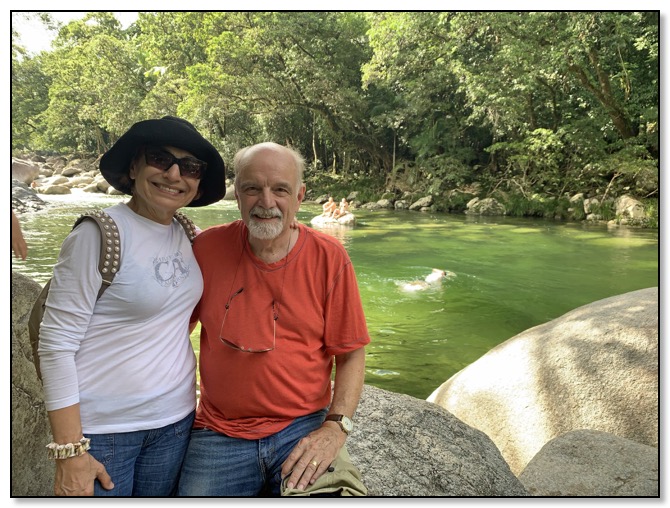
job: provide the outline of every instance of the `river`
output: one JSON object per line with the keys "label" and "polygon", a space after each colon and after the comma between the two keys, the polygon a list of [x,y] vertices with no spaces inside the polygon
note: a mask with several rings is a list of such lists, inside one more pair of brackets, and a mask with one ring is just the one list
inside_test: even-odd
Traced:
{"label": "river", "polygon": [[[626,292],[659,285],[659,254],[658,231],[610,227],[605,225],[496,217],[486,217],[402,211],[374,211],[356,210],[357,223],[354,227],[330,228],[325,230],[339,239],[348,251],[355,267],[372,342],[367,348],[366,384],[424,399],[444,381],[500,343],[529,328],[546,322],[584,304]],[[106,207],[117,202],[121,198],[79,193],[66,196],[42,196],[50,203],[49,210],[23,214],[20,219],[29,248],[29,258],[24,262],[13,258],[12,269],[43,283],[49,278],[62,241],[78,214],[85,209]],[[201,228],[239,218],[235,203],[228,201],[202,208],[184,209]],[[433,268],[447,270],[453,274],[436,287],[414,292],[405,291],[402,284],[424,278]],[[303,204],[297,219],[306,224],[322,209],[317,204]]]}

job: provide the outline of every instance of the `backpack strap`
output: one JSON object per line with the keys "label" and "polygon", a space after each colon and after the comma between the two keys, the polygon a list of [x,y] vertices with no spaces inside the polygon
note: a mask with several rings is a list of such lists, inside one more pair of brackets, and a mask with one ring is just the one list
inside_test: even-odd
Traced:
{"label": "backpack strap", "polygon": [[194,222],[184,214],[182,212],[176,211],[174,216],[184,229],[187,236],[192,243],[197,233],[197,228]]}
{"label": "backpack strap", "polygon": [[[101,233],[101,247],[98,268],[102,278],[102,284],[97,297],[99,299],[110,284],[120,267],[120,237],[117,225],[111,217],[103,210],[90,210],[80,215],[73,226],[73,230],[78,225],[85,220],[92,220],[99,226]],[[197,228],[193,221],[181,212],[175,212],[174,216],[181,225],[190,241],[192,242],[197,233]]]}
{"label": "backpack strap", "polygon": [[110,284],[120,267],[120,238],[117,225],[114,221],[107,213],[102,210],[90,210],[80,215],[74,224],[73,229],[85,220],[92,220],[97,224],[100,229],[101,235],[101,247],[98,268],[102,278],[102,284],[98,293],[97,298],[99,299]]}

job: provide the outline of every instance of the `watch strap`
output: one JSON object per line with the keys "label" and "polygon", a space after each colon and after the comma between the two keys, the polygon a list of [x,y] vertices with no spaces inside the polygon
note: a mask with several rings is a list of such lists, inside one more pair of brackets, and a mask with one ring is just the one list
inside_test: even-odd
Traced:
{"label": "watch strap", "polygon": [[[330,414],[326,416],[325,421],[333,421],[337,423],[345,434],[349,434],[352,424],[350,419],[344,415],[340,414]],[[343,420],[348,420],[349,424],[348,426],[345,426]]]}

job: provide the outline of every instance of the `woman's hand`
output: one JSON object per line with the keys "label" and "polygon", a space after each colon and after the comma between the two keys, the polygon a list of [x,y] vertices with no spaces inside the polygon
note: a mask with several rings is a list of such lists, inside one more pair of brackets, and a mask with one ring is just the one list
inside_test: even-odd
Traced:
{"label": "woman's hand", "polygon": [[103,488],[107,490],[113,489],[114,485],[104,466],[88,453],[84,453],[83,455],[66,459],[56,459],[56,473],[54,485],[54,492],[56,496],[94,496],[94,480],[99,480]]}

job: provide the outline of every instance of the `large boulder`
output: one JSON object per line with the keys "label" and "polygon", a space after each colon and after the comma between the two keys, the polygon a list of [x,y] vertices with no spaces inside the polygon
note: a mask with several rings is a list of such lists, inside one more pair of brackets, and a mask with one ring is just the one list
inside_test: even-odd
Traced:
{"label": "large boulder", "polygon": [[528,495],[521,483],[512,473],[496,447],[486,435],[460,421],[447,411],[426,401],[365,385],[354,420],[356,425],[346,444],[353,462],[360,470],[369,496],[470,496],[483,497],[500,496],[507,497]]}
{"label": "large boulder", "polygon": [[506,215],[506,210],[504,206],[494,198],[488,198],[480,199],[476,197],[467,202],[465,213],[472,215],[495,216],[501,216]]}
{"label": "large boulder", "polygon": [[34,179],[38,177],[40,170],[39,166],[28,160],[12,159],[11,170],[11,177],[24,183],[25,184],[30,184]]}
{"label": "large boulder", "polygon": [[518,478],[532,496],[564,496],[569,497],[588,496],[611,497],[657,497],[659,493],[659,449],[599,431],[587,430],[576,430],[562,435],[548,442],[532,460]]}
{"label": "large boulder", "polygon": [[496,444],[515,474],[520,474],[529,462],[548,441],[569,431],[580,429],[598,430],[654,447],[658,447],[658,288],[649,288],[605,299],[583,306],[547,323],[530,329],[499,345],[442,384],[428,399],[446,409],[466,423],[486,433]]}
{"label": "large boulder", "polygon": [[46,203],[36,194],[35,190],[31,188],[26,184],[15,179],[12,179],[12,186],[11,190],[12,194],[12,210],[18,214],[23,212],[40,210],[46,207]]}
{"label": "large boulder", "polygon": [[636,199],[627,195],[623,195],[616,199],[614,204],[616,217],[607,224],[632,225],[630,226],[640,225],[645,225],[648,221],[644,205]]}
{"label": "large boulder", "polygon": [[429,195],[423,197],[412,203],[409,207],[410,210],[415,211],[420,211],[428,209],[432,206],[433,202],[433,195]]}
{"label": "large boulder", "polygon": [[318,215],[312,218],[310,222],[313,225],[318,227],[339,226],[349,226],[354,225],[356,221],[356,217],[351,213],[349,212],[339,217],[327,217],[322,215]]}
{"label": "large boulder", "polygon": [[628,195],[623,195],[616,199],[615,203],[616,215],[623,219],[641,219],[645,217],[644,205],[639,201]]}
{"label": "large boulder", "polygon": [[47,459],[45,445],[51,441],[51,434],[44,402],[43,391],[32,360],[32,352],[28,334],[27,323],[32,306],[42,288],[38,283],[18,273],[12,272],[11,287],[11,321],[12,325],[11,362],[11,496],[48,496],[53,494],[54,464]]}

